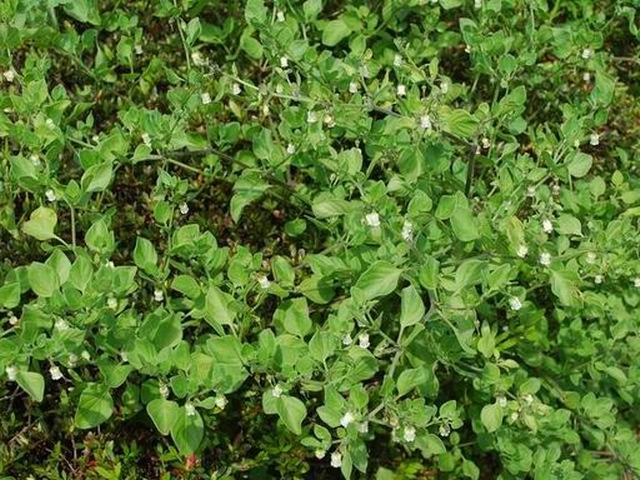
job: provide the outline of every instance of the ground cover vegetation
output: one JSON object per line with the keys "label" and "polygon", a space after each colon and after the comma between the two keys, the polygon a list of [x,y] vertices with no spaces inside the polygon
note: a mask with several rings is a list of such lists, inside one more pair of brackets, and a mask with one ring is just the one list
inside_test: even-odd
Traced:
{"label": "ground cover vegetation", "polygon": [[640,176],[640,72],[638,4],[636,0],[387,0],[363,1],[311,0],[2,0],[0,8],[0,478],[13,479],[295,479],[631,479],[640,476]]}

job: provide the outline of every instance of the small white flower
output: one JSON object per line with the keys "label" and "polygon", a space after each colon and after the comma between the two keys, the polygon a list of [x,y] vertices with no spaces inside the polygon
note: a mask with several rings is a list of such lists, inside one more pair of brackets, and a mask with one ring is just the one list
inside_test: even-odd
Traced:
{"label": "small white flower", "polygon": [[157,302],[162,302],[164,298],[164,296],[163,291],[159,289],[155,289],[154,292],[154,300]]}
{"label": "small white flower", "polygon": [[141,55],[143,53],[143,49],[141,45],[140,44],[136,44],[134,48],[137,55]]}
{"label": "small white flower", "polygon": [[510,418],[512,422],[516,422],[518,420],[519,416],[518,412],[513,412],[510,416]]}
{"label": "small white flower", "polygon": [[588,252],[586,256],[586,262],[590,264],[594,264],[597,258],[595,253],[593,252]]}
{"label": "small white flower", "polygon": [[402,65],[403,61],[402,56],[399,54],[395,54],[393,63],[395,67],[399,67]]}
{"label": "small white flower", "polygon": [[527,190],[527,196],[530,197],[534,197],[536,193],[536,189],[535,186],[529,186]]}
{"label": "small white flower", "polygon": [[187,416],[195,416],[196,414],[196,410],[194,406],[189,402],[188,401],[185,405],[185,412]]}
{"label": "small white flower", "polygon": [[272,390],[271,395],[276,398],[280,398],[283,392],[283,391],[280,385],[278,383]]}
{"label": "small white flower", "polygon": [[340,468],[342,465],[342,455],[337,451],[336,451],[331,454],[331,466],[335,468]]}
{"label": "small white flower", "polygon": [[85,361],[89,361],[91,360],[91,356],[89,352],[86,350],[85,350],[81,352],[81,356]]}
{"label": "small white flower", "polygon": [[594,278],[594,282],[597,284],[601,284],[603,281],[603,276],[600,274],[596,274]]}
{"label": "small white flower", "polygon": [[474,8],[477,9],[481,9],[482,7],[482,0],[474,0]]}
{"label": "small white flower", "polygon": [[179,210],[182,215],[186,215],[189,211],[189,207],[187,203],[185,202],[181,202],[179,205]]}
{"label": "small white flower", "polygon": [[420,119],[420,124],[421,128],[427,130],[431,130],[432,128],[432,122],[429,115],[422,115]]}
{"label": "small white flower", "polygon": [[408,242],[412,241],[413,237],[413,224],[410,222],[405,220],[405,221],[402,228],[401,235],[404,240]]}
{"label": "small white flower", "polygon": [[57,198],[55,192],[51,189],[47,189],[45,193],[45,196],[49,202],[53,202],[56,201]]}
{"label": "small white flower", "polygon": [[271,283],[269,279],[264,275],[262,275],[258,277],[258,282],[261,288],[263,289],[267,289],[270,287]]}
{"label": "small white flower", "polygon": [[113,309],[111,310],[116,310],[118,306],[118,302],[117,299],[111,296],[107,299],[107,304],[108,308]]}
{"label": "small white flower", "polygon": [[197,51],[191,53],[191,59],[196,66],[202,66],[206,65],[207,62],[205,58],[202,54],[201,52]]}
{"label": "small white flower", "polygon": [[296,150],[295,146],[291,143],[290,142],[287,146],[286,150],[287,154],[291,155],[295,154]]}
{"label": "small white flower", "polygon": [[352,341],[352,338],[350,334],[347,334],[343,337],[342,342],[344,346],[348,346],[351,345]]}
{"label": "small white flower", "polygon": [[446,95],[447,94],[449,90],[449,86],[448,82],[444,81],[443,80],[440,84],[440,88],[442,93]]}
{"label": "small white flower", "polygon": [[322,459],[325,457],[326,453],[326,451],[322,449],[318,449],[313,453],[315,453],[315,457],[318,459]]}
{"label": "small white flower", "polygon": [[128,362],[128,354],[126,351],[122,351],[118,353],[123,363],[124,362]]}
{"label": "small white flower", "polygon": [[114,262],[110,260],[106,262],[105,261],[105,265],[107,268],[111,268],[111,269],[115,267]]}
{"label": "small white flower", "polygon": [[333,116],[329,114],[325,114],[323,118],[323,122],[330,128],[333,128],[335,125],[335,120]]}
{"label": "small white flower", "polygon": [[512,310],[517,311],[521,309],[523,305],[522,304],[521,300],[517,297],[511,297],[509,301],[510,306]]}
{"label": "small white flower", "polygon": [[64,331],[69,330],[70,326],[69,325],[66,321],[62,319],[57,319],[54,325],[54,328],[60,331]]}
{"label": "small white flower", "polygon": [[582,77],[584,82],[586,83],[590,83],[591,81],[591,76],[590,72],[585,72]]}
{"label": "small white flower", "polygon": [[68,366],[69,368],[73,368],[76,364],[78,360],[78,356],[73,353],[70,353],[68,357]]}
{"label": "small white flower", "polygon": [[235,82],[232,86],[232,94],[235,95],[240,95],[241,91],[241,87],[240,84],[236,83]]}
{"label": "small white flower", "polygon": [[448,424],[442,424],[439,428],[439,432],[440,436],[445,437],[447,437],[450,433],[450,428]]}
{"label": "small white flower", "polygon": [[544,266],[549,266],[551,263],[551,255],[547,252],[542,252],[539,257],[539,263]]}
{"label": "small white flower", "polygon": [[533,403],[533,396],[530,394],[528,394],[523,397],[525,403],[529,405]]}
{"label": "small white flower", "polygon": [[311,124],[316,123],[318,119],[317,116],[316,112],[312,111],[309,111],[307,114],[307,119],[306,117],[307,123]]}
{"label": "small white flower", "polygon": [[365,220],[367,225],[373,228],[376,228],[380,227],[380,220],[379,216],[377,212],[371,212],[365,216]]}
{"label": "small white flower", "polygon": [[349,85],[349,92],[353,94],[357,93],[359,86],[357,82],[353,81],[351,81]]}
{"label": "small white flower", "polygon": [[403,84],[401,84],[397,86],[397,96],[399,96],[401,97],[406,95],[406,86]]}
{"label": "small white flower", "polygon": [[519,245],[516,252],[517,256],[521,258],[525,258],[526,257],[528,253],[528,249],[527,245],[523,244],[522,244],[520,245]]}
{"label": "small white flower", "polygon": [[590,136],[589,142],[591,146],[595,146],[599,145],[600,141],[598,133],[592,133]]}
{"label": "small white flower", "polygon": [[217,395],[214,401],[214,402],[217,407],[221,409],[224,409],[228,403],[226,397],[223,395],[219,395],[218,397]]}
{"label": "small white flower", "polygon": [[170,391],[168,385],[162,382],[159,385],[159,393],[162,398],[166,399],[169,397]]}
{"label": "small white flower", "polygon": [[370,345],[370,339],[368,334],[367,333],[363,333],[358,336],[359,346],[364,349],[368,349]]}
{"label": "small white flower", "polygon": [[497,404],[501,407],[503,408],[507,406],[507,399],[503,396],[502,395],[497,397]]}
{"label": "small white flower", "polygon": [[283,12],[280,10],[278,10],[276,14],[276,18],[278,22],[284,22],[285,20],[284,12]]}
{"label": "small white flower", "polygon": [[636,277],[634,280],[634,287],[636,288],[640,288],[640,277]]}
{"label": "small white flower", "polygon": [[16,315],[12,314],[11,314],[8,321],[11,326],[14,326],[18,324],[19,322],[19,320]]}
{"label": "small white flower", "polygon": [[471,53],[471,47],[470,45],[466,45],[465,47],[465,51],[467,54]]}
{"label": "small white flower", "polygon": [[477,144],[475,151],[475,155],[480,155],[481,153],[481,147],[478,145]]}
{"label": "small white flower", "polygon": [[586,60],[587,60],[592,57],[594,52],[593,51],[591,48],[586,48],[582,50],[581,56],[582,58]]}
{"label": "small white flower", "polygon": [[56,381],[62,379],[63,375],[61,371],[58,366],[54,365],[52,365],[49,370],[49,373],[52,379],[52,380]]}
{"label": "small white flower", "polygon": [[101,138],[97,135],[93,135],[91,138],[92,141],[97,144],[98,142],[99,144],[100,139]]}
{"label": "small white flower", "polygon": [[484,149],[489,149],[491,145],[489,140],[487,137],[483,137],[481,140],[483,150]]}
{"label": "small white flower", "polygon": [[410,426],[404,428],[404,432],[403,437],[406,442],[412,442],[415,440],[416,436],[416,431],[414,427]]}
{"label": "small white flower", "polygon": [[210,94],[207,92],[205,92],[201,94],[201,100],[204,105],[210,104],[212,100]]}
{"label": "small white flower", "polygon": [[366,433],[369,431],[368,422],[361,422],[357,427],[358,432],[361,433]]}
{"label": "small white flower", "polygon": [[354,421],[354,417],[352,413],[351,412],[347,412],[341,417],[340,422],[341,426],[345,428]]}
{"label": "small white flower", "polygon": [[33,153],[30,157],[30,159],[32,163],[34,166],[39,167],[41,163],[40,159],[39,159],[38,155],[34,154]]}
{"label": "small white flower", "polygon": [[286,56],[282,56],[281,58],[280,56],[280,65],[282,69],[288,68],[288,59]]}
{"label": "small white flower", "polygon": [[544,219],[542,223],[542,228],[545,233],[551,233],[553,230],[553,226],[552,222],[548,219]]}
{"label": "small white flower", "polygon": [[141,138],[144,144],[149,147],[151,146],[151,138],[149,134],[145,132],[141,136]]}
{"label": "small white flower", "polygon": [[554,184],[552,187],[552,193],[554,196],[558,196],[560,193],[560,191],[561,189],[559,184]]}
{"label": "small white flower", "polygon": [[7,82],[13,82],[15,78],[15,72],[13,69],[9,69],[3,73],[3,75]]}
{"label": "small white flower", "polygon": [[8,366],[5,368],[5,372],[7,376],[9,381],[15,381],[18,371],[17,367],[13,366]]}

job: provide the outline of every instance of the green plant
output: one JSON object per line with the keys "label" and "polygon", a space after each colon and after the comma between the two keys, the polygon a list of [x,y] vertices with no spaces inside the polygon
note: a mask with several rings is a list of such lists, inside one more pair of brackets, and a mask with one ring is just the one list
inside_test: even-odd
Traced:
{"label": "green plant", "polygon": [[[479,0],[352,2],[181,1],[127,2],[5,0],[0,6],[2,88],[0,187],[0,306],[6,319],[0,328],[0,378],[13,415],[59,422],[68,438],[101,428],[135,432],[137,424],[155,425],[154,475],[169,475],[171,464],[185,475],[223,479],[244,472],[254,476],[335,478],[335,467],[346,478],[425,478],[436,472],[444,478],[618,478],[640,474],[638,431],[640,260],[637,100],[638,29],[634,2]],[[117,453],[106,438],[90,468],[100,478],[142,475],[128,465],[143,455],[133,440]],[[30,474],[31,464],[3,460],[0,473]],[[251,438],[259,438],[261,455],[246,454]]]}

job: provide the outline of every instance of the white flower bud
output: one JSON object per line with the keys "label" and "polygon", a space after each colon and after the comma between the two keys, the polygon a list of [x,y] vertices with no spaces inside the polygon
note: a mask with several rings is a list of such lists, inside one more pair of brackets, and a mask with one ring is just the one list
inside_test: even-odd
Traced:
{"label": "white flower bud", "polygon": [[335,468],[340,468],[342,465],[342,455],[338,452],[336,451],[331,454],[331,466]]}
{"label": "white flower bud", "polygon": [[603,276],[599,274],[596,274],[594,278],[594,282],[597,284],[601,284],[603,281]]}
{"label": "white flower bud", "polygon": [[143,49],[141,45],[140,44],[136,44],[134,48],[137,55],[141,55],[143,53]]}
{"label": "white flower bud", "polygon": [[345,428],[350,424],[353,422],[354,418],[353,414],[351,412],[347,412],[341,417],[340,422],[341,426]]}
{"label": "white flower bud", "polygon": [[282,56],[281,58],[280,56],[280,65],[283,69],[288,67],[288,59],[286,56]]}
{"label": "white flower bud", "polygon": [[544,219],[542,223],[542,228],[545,233],[551,233],[553,230],[553,226],[552,222],[548,219]]}
{"label": "white flower bud", "polygon": [[206,65],[207,62],[205,58],[202,54],[201,52],[197,51],[191,53],[191,59],[196,66],[202,66]]}
{"label": "white flower bud", "polygon": [[427,130],[431,130],[432,128],[432,123],[429,115],[422,115],[420,119],[420,124],[421,128]]}
{"label": "white flower bud", "polygon": [[179,205],[179,210],[182,215],[186,215],[189,211],[189,207],[187,203],[185,202],[181,202]]}
{"label": "white flower bud", "polygon": [[357,93],[359,87],[357,82],[353,81],[351,81],[349,85],[349,92],[353,94]]}
{"label": "white flower bud", "polygon": [[56,381],[62,379],[63,375],[61,371],[58,366],[54,365],[52,365],[49,370],[49,373],[52,379],[52,380]]}
{"label": "white flower bud", "polygon": [[162,302],[164,298],[164,296],[163,291],[159,289],[155,289],[153,294],[154,296],[154,300],[157,302]]}
{"label": "white flower bud", "polygon": [[517,297],[511,297],[509,301],[510,306],[512,310],[517,311],[521,309],[523,305],[522,304],[521,300]]}
{"label": "white flower bud", "polygon": [[51,189],[47,189],[45,193],[45,196],[49,202],[53,202],[56,201],[57,198],[55,192]]}
{"label": "white flower bud", "polygon": [[403,61],[402,56],[399,54],[395,54],[393,64],[395,67],[399,67],[402,65]]}
{"label": "white flower bud", "polygon": [[404,240],[408,242],[412,241],[413,237],[413,224],[410,222],[405,220],[405,221],[402,228],[401,235]]}
{"label": "white flower bud", "polygon": [[634,287],[636,288],[640,288],[640,277],[636,277],[634,280]]}
{"label": "white flower bud", "polygon": [[162,398],[166,399],[169,397],[170,393],[169,386],[162,382],[159,385],[159,393]]}
{"label": "white flower bud", "polygon": [[312,124],[317,122],[317,114],[313,111],[309,111],[307,114],[307,119],[306,117],[307,123]]}
{"label": "white flower bud", "polygon": [[397,86],[397,96],[399,96],[401,97],[406,95],[406,86],[402,84],[401,84]]}
{"label": "white flower bud", "polygon": [[241,91],[241,87],[240,84],[236,83],[233,83],[232,88],[232,94],[235,95],[240,95]]}
{"label": "white flower bud", "polygon": [[371,213],[370,213],[365,216],[365,220],[367,225],[373,228],[378,228],[380,225],[380,220],[379,216],[377,212],[373,212]]}
{"label": "white flower bud", "polygon": [[291,143],[290,142],[287,146],[286,150],[287,154],[291,155],[295,154],[296,150],[295,146]]}
{"label": "white flower bud", "polygon": [[501,407],[503,408],[507,406],[507,399],[503,396],[502,395],[497,397],[497,404]]}
{"label": "white flower bud", "polygon": [[284,13],[280,10],[278,10],[276,14],[276,18],[278,22],[283,22],[285,21],[285,17]]}
{"label": "white flower bud", "polygon": [[406,442],[412,442],[415,440],[416,436],[416,431],[414,427],[410,426],[404,428],[404,432],[403,437]]}
{"label": "white flower bud", "polygon": [[344,346],[348,346],[351,345],[352,341],[352,338],[350,334],[347,334],[343,337],[342,342]]}
{"label": "white flower bud", "polygon": [[439,432],[440,436],[445,437],[447,437],[450,433],[450,426],[447,424],[442,424],[439,428]]}
{"label": "white flower bud", "polygon": [[15,381],[18,371],[17,367],[13,366],[8,366],[5,368],[5,372],[7,376],[9,381]]}
{"label": "white flower bud", "polygon": [[283,392],[283,391],[280,385],[278,384],[273,388],[271,393],[273,397],[278,398],[280,398]]}
{"label": "white flower bud", "polygon": [[520,245],[519,245],[516,252],[517,256],[521,258],[525,258],[526,257],[528,253],[528,249],[527,245],[523,244],[522,244]]}
{"label": "white flower bud", "polygon": [[360,347],[364,349],[368,349],[370,345],[370,339],[368,334],[366,333],[361,333],[358,338],[359,344]]}
{"label": "white flower bud", "polygon": [[218,397],[217,395],[214,401],[215,405],[221,410],[225,408],[228,402],[227,401],[226,397],[223,395],[219,395]]}
{"label": "white flower bud", "polygon": [[539,257],[539,263],[544,266],[549,266],[551,263],[551,255],[547,252],[542,252]]}
{"label": "white flower bud", "polygon": [[15,78],[15,72],[13,69],[9,69],[3,73],[3,75],[7,82],[13,82]]}
{"label": "white flower bud", "polygon": [[591,146],[595,146],[599,145],[600,142],[598,133],[593,133],[590,135],[590,139],[589,142]]}
{"label": "white flower bud", "polygon": [[195,416],[196,414],[196,410],[194,406],[189,402],[188,401],[185,405],[185,412],[187,416]]}
{"label": "white flower bud", "polygon": [[201,100],[204,105],[210,104],[212,100],[210,94],[206,92],[205,92],[201,94]]}
{"label": "white flower bud", "polygon": [[267,289],[270,287],[271,283],[269,279],[264,275],[262,275],[258,277],[258,282],[261,288],[263,289]]}
{"label": "white flower bud", "polygon": [[19,320],[17,316],[13,314],[11,314],[8,320],[10,325],[12,326],[16,326],[19,322]]}
{"label": "white flower bud", "polygon": [[593,51],[591,48],[586,48],[582,50],[581,57],[585,60],[587,60],[592,57],[594,52]]}

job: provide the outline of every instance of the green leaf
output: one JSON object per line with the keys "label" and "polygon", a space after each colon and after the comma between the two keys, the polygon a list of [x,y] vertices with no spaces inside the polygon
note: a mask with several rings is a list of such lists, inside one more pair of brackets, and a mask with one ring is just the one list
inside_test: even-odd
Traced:
{"label": "green leaf", "polygon": [[294,397],[286,395],[282,395],[278,399],[276,407],[279,417],[290,431],[299,436],[302,432],[301,426],[303,421],[307,414],[306,408],[303,402]]}
{"label": "green leaf", "polygon": [[402,290],[401,297],[401,311],[400,322],[403,327],[407,327],[419,323],[425,315],[425,309],[421,298],[414,286],[410,285]]}
{"label": "green leaf", "polygon": [[569,172],[573,177],[580,178],[586,175],[589,171],[592,165],[593,161],[591,155],[581,152],[576,152],[570,159],[567,167]]}
{"label": "green leaf", "polygon": [[57,216],[54,210],[44,207],[40,207],[30,214],[30,219],[22,225],[23,232],[41,241],[49,240],[56,237],[54,230],[57,223]]}
{"label": "green leaf", "polygon": [[557,296],[562,304],[566,306],[576,306],[580,305],[579,292],[577,285],[579,278],[575,272],[567,270],[552,270],[550,278],[552,292]]}
{"label": "green leaf", "polygon": [[65,3],[64,12],[82,23],[89,23],[96,26],[100,25],[101,21],[97,4],[97,0],[74,0],[70,2],[57,2],[60,3]]}
{"label": "green leaf", "polygon": [[266,22],[267,18],[268,11],[265,5],[263,0],[248,0],[245,7],[245,18],[248,24],[252,24],[257,26],[262,24]]}
{"label": "green leaf", "polygon": [[377,261],[370,266],[360,277],[354,286],[354,288],[360,291],[364,300],[370,300],[378,297],[387,295],[396,289],[399,278],[402,271],[385,261]]}
{"label": "green leaf", "polygon": [[175,402],[160,398],[153,400],[148,404],[146,409],[149,416],[152,420],[159,432],[163,435],[169,434],[180,414],[180,406]]}
{"label": "green leaf", "polygon": [[13,282],[7,284],[0,287],[0,306],[7,309],[11,309],[16,307],[20,302],[21,293],[20,282]]}
{"label": "green leaf", "polygon": [[204,435],[204,426],[202,418],[199,412],[195,411],[193,415],[188,415],[185,407],[179,407],[176,419],[171,428],[171,435],[174,442],[182,455],[187,455],[194,452],[199,446]]}
{"label": "green leaf", "polygon": [[328,22],[324,25],[322,37],[322,43],[327,46],[333,46],[337,45],[340,41],[347,37],[352,31],[343,19],[339,18]]}
{"label": "green leaf", "polygon": [[247,53],[251,58],[258,60],[262,58],[263,54],[263,47],[261,43],[251,35],[246,34],[241,36],[240,41],[240,45],[241,49]]}
{"label": "green leaf", "polygon": [[481,412],[481,420],[483,424],[489,433],[495,432],[502,424],[503,418],[503,409],[496,403],[493,404],[485,405]]}
{"label": "green leaf", "polygon": [[406,369],[399,375],[396,385],[399,395],[404,395],[408,393],[416,387],[428,381],[428,374],[424,367],[418,367],[420,368]]}
{"label": "green leaf", "polygon": [[89,383],[82,392],[79,401],[75,416],[75,425],[81,429],[88,429],[93,428],[109,419],[113,412],[113,400],[106,386],[95,383]]}
{"label": "green leaf", "polygon": [[137,266],[149,274],[154,274],[157,270],[158,255],[152,243],[148,240],[142,237],[137,237],[136,243],[133,254],[134,261]]}
{"label": "green leaf", "polygon": [[582,236],[581,223],[578,219],[571,215],[567,214],[561,214],[558,219],[558,229],[559,233],[566,235],[571,235]]}
{"label": "green leaf", "polygon": [[312,323],[309,314],[308,306],[306,298],[302,297],[291,300],[285,310],[284,323],[284,327],[288,332],[303,338],[311,329]]}
{"label": "green leaf", "polygon": [[454,233],[458,239],[465,242],[469,242],[475,240],[480,236],[477,228],[475,219],[471,211],[468,207],[457,205],[450,219]]}
{"label": "green leaf", "polygon": [[33,262],[28,268],[27,275],[32,290],[39,296],[47,298],[52,296],[59,286],[58,277],[54,269],[48,265],[37,262]]}
{"label": "green leaf", "polygon": [[472,114],[465,110],[461,109],[451,109],[448,107],[442,107],[440,114],[440,118],[442,123],[442,127],[444,131],[456,136],[464,138],[469,138],[475,135],[479,122]]}
{"label": "green leaf", "polygon": [[16,375],[16,381],[23,390],[28,393],[31,398],[37,402],[42,402],[44,395],[44,388],[45,384],[43,376],[39,373],[33,372],[18,371]]}
{"label": "green leaf", "polygon": [[215,327],[214,322],[223,325],[232,325],[235,317],[235,312],[229,307],[230,299],[228,295],[223,292],[216,286],[210,286],[207,292],[205,303],[205,319]]}
{"label": "green leaf", "polygon": [[306,0],[303,5],[303,10],[305,18],[308,21],[315,19],[322,10],[322,0]]}
{"label": "green leaf", "polygon": [[84,191],[88,193],[102,191],[106,190],[111,180],[113,172],[113,166],[112,162],[104,162],[90,167],[89,167],[83,175],[81,180],[81,184]]}

